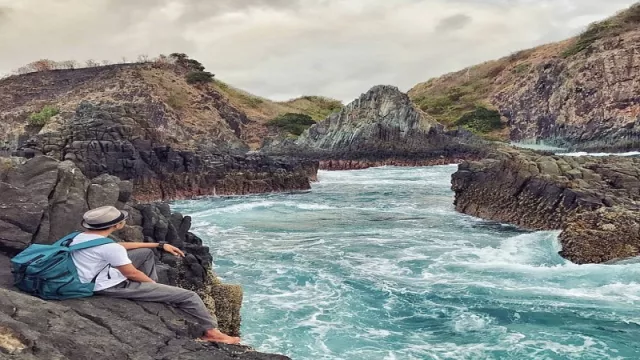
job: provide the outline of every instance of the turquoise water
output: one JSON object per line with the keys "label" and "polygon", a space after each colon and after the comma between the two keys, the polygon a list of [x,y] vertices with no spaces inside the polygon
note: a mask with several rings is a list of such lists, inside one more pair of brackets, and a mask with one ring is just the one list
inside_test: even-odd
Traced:
{"label": "turquoise water", "polygon": [[455,213],[449,179],[455,165],[424,168],[379,168],[360,171],[320,172],[318,181],[308,193],[219,198],[178,202],[173,208],[194,217],[194,231],[210,244],[217,274],[227,282],[243,284],[245,292],[242,323],[243,341],[262,351],[282,353],[299,359],[640,359],[640,264],[576,266],[558,256],[557,232],[528,232]]}

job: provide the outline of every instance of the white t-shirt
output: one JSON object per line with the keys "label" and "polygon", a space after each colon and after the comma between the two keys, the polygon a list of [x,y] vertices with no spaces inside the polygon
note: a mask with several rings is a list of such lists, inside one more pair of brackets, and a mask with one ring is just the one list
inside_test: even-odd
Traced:
{"label": "white t-shirt", "polygon": [[[119,284],[127,279],[116,267],[126,265],[132,263],[128,256],[125,248],[117,243],[112,243],[72,252],[72,257],[78,271],[79,278],[82,283],[90,283],[97,274],[99,274],[95,282],[94,292],[109,288]],[[88,234],[83,233],[75,237],[70,245],[76,245],[88,241],[97,239],[102,237],[98,235]]]}

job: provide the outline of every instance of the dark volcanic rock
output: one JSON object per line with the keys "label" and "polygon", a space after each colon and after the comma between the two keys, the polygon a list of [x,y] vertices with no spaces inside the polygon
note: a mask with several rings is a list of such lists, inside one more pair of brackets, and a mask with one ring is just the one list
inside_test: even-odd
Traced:
{"label": "dark volcanic rock", "polygon": [[[83,173],[92,178],[106,173],[133,182],[133,195],[137,200],[148,201],[163,199],[177,199],[208,195],[235,195],[281,191],[306,190],[310,188],[309,179],[315,177],[318,164],[312,161],[297,161],[281,158],[271,158],[257,154],[250,155],[234,154],[228,150],[176,150],[166,144],[159,132],[154,129],[146,119],[148,112],[136,105],[95,104],[84,102],[79,105],[74,117],[55,131],[40,134],[30,139],[16,155],[27,156],[28,152],[45,154],[61,160],[69,160],[75,163]],[[106,196],[103,190],[99,196]]]}
{"label": "dark volcanic rock", "polygon": [[416,108],[411,102],[408,96],[392,86],[376,86],[346,107],[340,113],[335,113],[306,131],[296,141],[286,140],[279,143],[275,142],[266,147],[263,151],[274,154],[287,154],[293,156],[322,160],[320,168],[333,170],[356,169],[384,165],[418,166],[457,162],[463,159],[478,159],[483,157],[488,145],[465,130],[446,131],[444,127]]}
{"label": "dark volcanic rock", "polygon": [[46,302],[11,290],[8,269],[8,258],[33,243],[51,243],[70,232],[81,229],[79,222],[84,211],[95,206],[114,205],[127,210],[131,215],[125,228],[112,236],[119,241],[167,241],[181,248],[187,255],[182,259],[157,252],[160,282],[193,290],[199,293],[209,308],[218,318],[221,330],[232,335],[239,335],[242,292],[240,286],[221,283],[211,272],[212,258],[209,250],[197,236],[189,232],[190,218],[171,212],[168,204],[140,204],[126,201],[131,195],[131,185],[114,176],[102,175],[90,180],[70,161],[60,162],[49,157],[40,156],[21,164],[6,160],[0,162],[0,259],[1,272],[0,307],[0,352],[14,353],[21,359],[99,359],[115,357],[126,359],[284,359],[285,357],[261,354],[243,348],[200,344],[192,341],[198,329],[189,317],[166,305],[95,297],[86,299],[60,302]]}
{"label": "dark volcanic rock", "polygon": [[127,301],[98,296],[88,299],[49,302],[18,292],[0,288],[0,353],[2,358],[32,360],[139,359],[225,360],[230,359],[281,360],[289,358],[283,356],[258,353],[247,347],[200,343],[192,340],[197,334],[197,324],[190,317],[163,304]]}
{"label": "dark volcanic rock", "polygon": [[[490,158],[477,162],[463,162],[452,178],[452,187],[456,194],[455,204],[458,211],[482,218],[515,224],[525,228],[538,230],[565,229],[561,236],[563,247],[562,255],[576,263],[602,262],[623,256],[631,256],[640,241],[635,223],[631,220],[640,200],[640,158],[606,157],[602,158],[557,156],[526,150],[518,150],[504,147],[498,150]],[[610,217],[620,213],[621,219],[602,229],[603,216]]]}

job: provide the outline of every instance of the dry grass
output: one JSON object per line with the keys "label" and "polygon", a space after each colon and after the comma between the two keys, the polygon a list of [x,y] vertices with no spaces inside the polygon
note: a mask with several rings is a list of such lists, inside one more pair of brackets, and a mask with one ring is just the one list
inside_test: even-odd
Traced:
{"label": "dry grass", "polygon": [[318,96],[305,96],[284,102],[277,102],[253,95],[243,90],[236,88],[216,79],[213,84],[214,89],[221,93],[235,106],[239,109],[248,114],[249,118],[261,122],[266,122],[286,113],[298,113],[308,115],[317,121],[322,120],[335,111],[339,111],[343,107],[342,103],[336,100]]}
{"label": "dry grass", "polygon": [[13,330],[3,326],[0,326],[0,349],[4,352],[10,354],[18,354],[27,347],[20,339],[18,335]]}
{"label": "dry grass", "polygon": [[[567,46],[567,42],[562,42],[542,46],[532,49],[520,51],[500,59],[483,63],[466,69],[439,77],[417,85],[409,91],[409,95],[414,103],[421,109],[433,117],[439,122],[448,126],[452,126],[466,114],[472,112],[478,107],[482,107],[492,110],[496,110],[492,103],[492,98],[495,94],[518,84],[519,80],[528,76],[542,63],[555,56]],[[481,135],[490,140],[508,140],[508,131],[499,130]]]}
{"label": "dry grass", "polygon": [[597,41],[605,38],[617,36],[627,31],[637,29],[640,24],[640,2],[633,5],[629,8],[604,21],[593,23],[581,34],[576,38],[572,42],[562,53],[562,57],[570,57],[580,53],[588,49]]}

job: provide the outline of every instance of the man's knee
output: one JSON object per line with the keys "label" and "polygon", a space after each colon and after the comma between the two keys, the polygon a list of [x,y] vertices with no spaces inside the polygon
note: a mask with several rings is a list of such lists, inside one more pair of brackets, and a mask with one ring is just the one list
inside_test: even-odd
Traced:
{"label": "man's knee", "polygon": [[188,290],[184,289],[185,298],[186,296],[188,300],[189,301],[195,303],[203,304],[203,302],[199,295],[195,292],[191,290]]}

